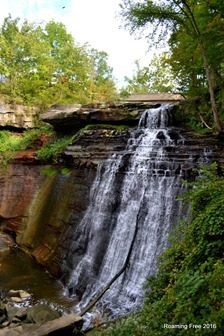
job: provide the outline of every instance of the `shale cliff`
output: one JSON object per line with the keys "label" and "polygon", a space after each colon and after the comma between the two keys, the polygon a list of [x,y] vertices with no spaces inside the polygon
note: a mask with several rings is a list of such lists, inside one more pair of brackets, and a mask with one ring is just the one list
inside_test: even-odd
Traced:
{"label": "shale cliff", "polygon": [[[153,106],[141,103],[137,106],[132,104],[119,106],[97,105],[85,107],[75,106],[55,107],[43,114],[41,120],[52,124],[57,132],[70,134],[79,132],[72,142],[59,157],[57,162],[54,166],[41,163],[33,154],[32,159],[24,159],[24,155],[12,161],[8,166],[1,169],[0,176],[0,230],[11,235],[19,246],[30,254],[41,264],[47,267],[51,274],[61,278],[65,256],[71,243],[75,228],[81,220],[89,203],[89,192],[95,178],[97,165],[108,158],[112,154],[124,152],[131,132],[136,128],[140,116],[145,108]],[[167,146],[166,150],[170,161],[178,162],[176,170],[183,172],[183,176],[189,179],[194,178],[193,168],[199,166],[202,155],[204,159],[203,163],[210,163],[215,161],[223,163],[224,159],[224,154],[222,150],[222,142],[212,137],[201,137],[174,126],[170,132],[170,137],[179,143],[179,147]],[[120,175],[125,172],[128,159],[128,154],[120,169]],[[89,129],[79,130],[88,124],[93,125]],[[117,125],[125,125],[129,127],[116,128]],[[67,257],[66,266],[69,269],[69,257]],[[79,253],[81,257],[84,253],[81,247]],[[162,139],[163,133],[157,137]],[[163,175],[163,167],[159,167]]]}

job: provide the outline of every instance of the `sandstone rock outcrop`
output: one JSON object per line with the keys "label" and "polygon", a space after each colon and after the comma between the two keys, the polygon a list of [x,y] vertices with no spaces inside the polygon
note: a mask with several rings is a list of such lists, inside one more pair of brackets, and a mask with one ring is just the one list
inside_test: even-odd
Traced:
{"label": "sandstone rock outcrop", "polygon": [[[54,126],[55,130],[59,132],[66,133],[73,131],[75,132],[86,125],[89,124],[101,123],[137,125],[140,115],[146,108],[150,108],[157,105],[156,103],[144,102],[119,102],[115,103],[101,103],[82,105],[78,104],[62,105],[55,105],[50,108],[39,116],[40,120],[48,123]],[[20,105],[13,105],[0,103],[0,128],[19,129],[35,128],[38,116],[38,108]]]}
{"label": "sandstone rock outcrop", "polygon": [[3,128],[8,128],[23,129],[32,128],[36,126],[36,120],[37,108],[33,107],[28,107],[21,105],[12,105],[0,103],[0,127]]}

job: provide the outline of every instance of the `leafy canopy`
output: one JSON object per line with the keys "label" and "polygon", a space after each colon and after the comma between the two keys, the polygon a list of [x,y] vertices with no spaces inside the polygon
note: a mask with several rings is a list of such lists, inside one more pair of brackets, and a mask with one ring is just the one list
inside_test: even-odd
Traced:
{"label": "leafy canopy", "polygon": [[[86,45],[82,46],[78,45],[67,31],[63,24],[51,21],[41,25],[33,23],[30,23],[26,20],[21,23],[19,18],[13,19],[10,14],[4,21],[0,29],[0,92],[2,96],[7,98],[10,102],[22,103],[31,105],[34,104],[45,106],[58,103],[86,103],[94,101],[99,91],[101,100],[110,100],[116,98],[116,92],[115,83],[112,74],[112,69],[107,62],[107,53],[96,51],[90,53]],[[92,75],[97,69],[97,76]]]}
{"label": "leafy canopy", "polygon": [[174,76],[171,68],[169,62],[169,56],[167,53],[163,53],[160,55],[154,55],[149,65],[141,68],[138,59],[135,63],[136,68],[131,78],[125,76],[126,85],[121,89],[121,94],[126,95],[137,93],[145,93],[149,92],[153,93],[166,92],[175,92],[177,89],[177,82]]}

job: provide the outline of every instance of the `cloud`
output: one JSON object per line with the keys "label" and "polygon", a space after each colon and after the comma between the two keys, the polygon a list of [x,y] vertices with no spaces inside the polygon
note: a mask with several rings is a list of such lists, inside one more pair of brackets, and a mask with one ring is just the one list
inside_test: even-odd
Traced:
{"label": "cloud", "polygon": [[123,76],[131,76],[135,59],[141,59],[140,63],[145,65],[148,64],[151,58],[150,53],[147,53],[147,43],[143,40],[136,40],[126,31],[119,29],[120,22],[116,16],[119,6],[120,0],[107,1],[103,0],[79,0],[72,2],[72,16],[69,17],[69,23],[67,20],[67,26],[77,41],[83,43],[88,42],[97,49],[106,51],[109,55],[109,60],[114,70],[114,74],[122,84]]}

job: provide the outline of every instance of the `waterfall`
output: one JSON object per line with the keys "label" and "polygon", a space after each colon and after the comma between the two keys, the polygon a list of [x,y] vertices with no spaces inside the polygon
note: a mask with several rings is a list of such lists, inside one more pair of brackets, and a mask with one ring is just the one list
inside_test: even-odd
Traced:
{"label": "waterfall", "polygon": [[107,160],[98,166],[96,177],[90,192],[90,204],[82,220],[74,232],[73,242],[69,249],[69,254],[66,261],[71,270],[66,286],[69,293],[77,297],[82,309],[94,296],[98,294],[123,266],[129,252],[131,242],[137,226],[137,233],[132,250],[128,267],[104,295],[98,303],[98,308],[103,312],[113,316],[118,316],[133,311],[141,306],[144,295],[143,285],[147,277],[156,273],[158,257],[167,245],[168,236],[180,213],[180,201],[175,200],[182,191],[183,187],[181,182],[182,174],[179,163],[175,161],[170,153],[183,142],[181,136],[172,129],[170,107],[168,105],[146,110],[142,116],[137,129],[132,132],[125,151],[121,154],[113,155]]}

